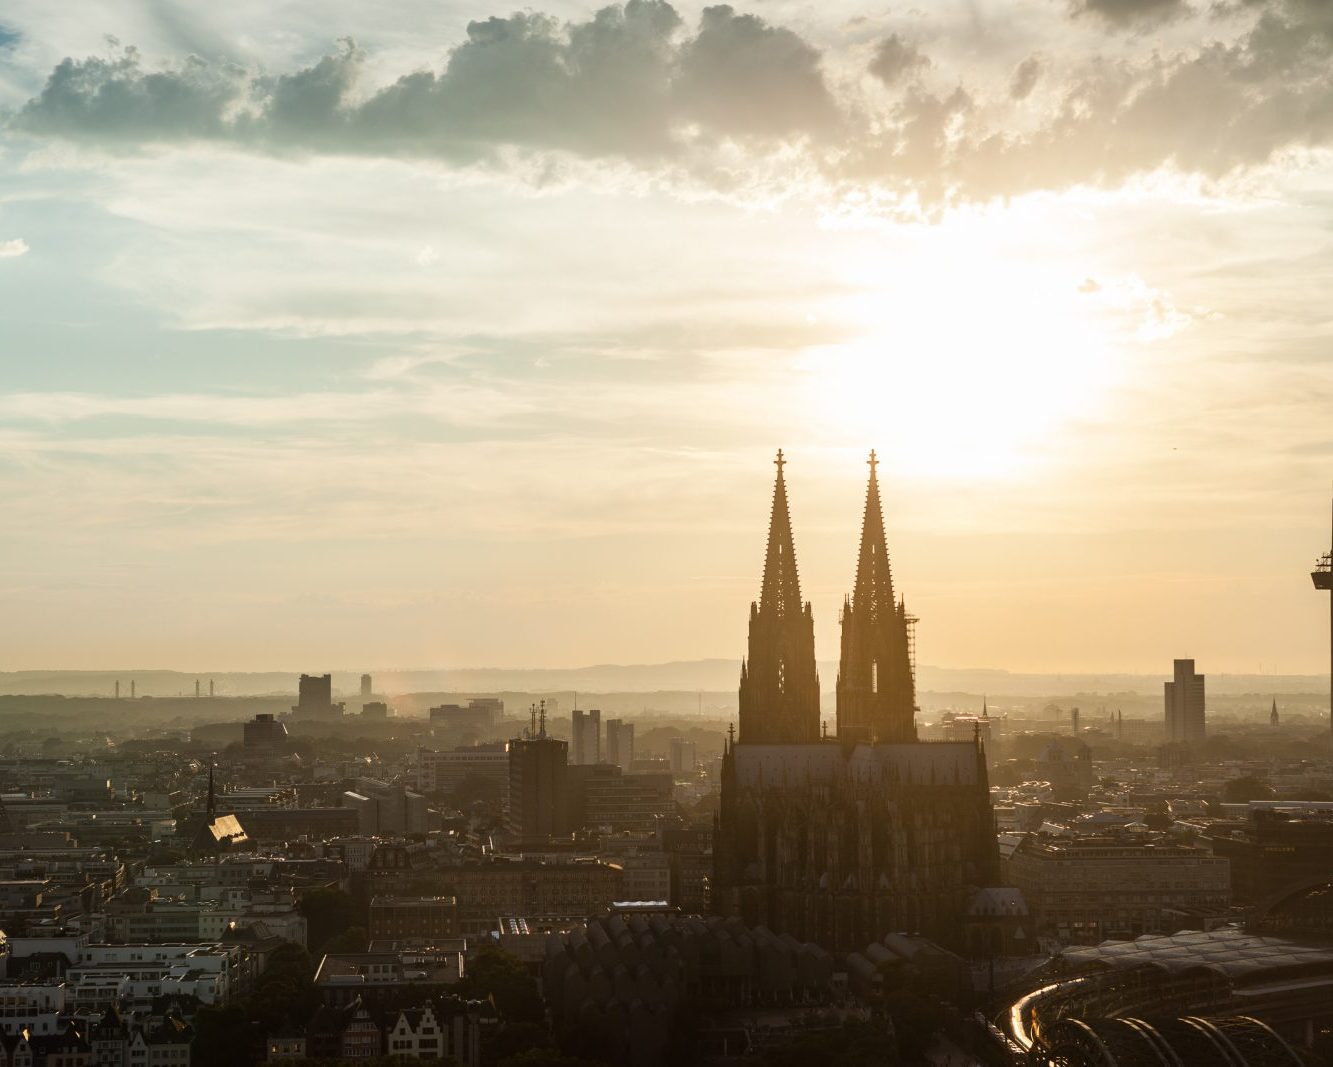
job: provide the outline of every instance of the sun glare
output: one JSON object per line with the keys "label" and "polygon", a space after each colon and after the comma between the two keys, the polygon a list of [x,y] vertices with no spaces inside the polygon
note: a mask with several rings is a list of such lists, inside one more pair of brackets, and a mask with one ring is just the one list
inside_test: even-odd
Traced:
{"label": "sun glare", "polygon": [[944,260],[928,257],[864,272],[860,290],[827,310],[857,336],[849,342],[807,350],[803,363],[815,393],[822,398],[828,432],[840,444],[879,443],[897,472],[921,477],[998,478],[1018,476],[1060,448],[1059,429],[1098,412],[1113,374],[1114,328],[1091,285],[1069,267],[1041,267],[959,254]]}

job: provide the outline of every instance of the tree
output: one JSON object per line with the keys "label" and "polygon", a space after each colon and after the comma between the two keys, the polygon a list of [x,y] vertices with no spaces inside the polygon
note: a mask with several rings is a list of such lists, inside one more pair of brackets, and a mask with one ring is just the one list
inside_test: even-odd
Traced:
{"label": "tree", "polygon": [[347,893],[339,889],[329,888],[320,888],[304,895],[300,900],[299,909],[307,922],[307,941],[312,955],[322,955],[329,940],[356,925],[364,926],[366,917],[363,908]]}
{"label": "tree", "polygon": [[935,1037],[948,1023],[951,1015],[938,1000],[921,996],[907,989],[885,994],[884,1007],[892,1019],[897,1039],[897,1046],[904,1063],[927,1063],[926,1054]]}
{"label": "tree", "polygon": [[1223,786],[1222,795],[1224,802],[1233,803],[1246,803],[1250,801],[1272,799],[1276,794],[1265,778],[1253,775],[1246,775],[1229,781]]}
{"label": "tree", "polygon": [[369,943],[368,931],[362,926],[352,926],[329,939],[324,946],[324,953],[363,953],[367,951]]}
{"label": "tree", "polygon": [[1168,829],[1172,823],[1167,803],[1159,800],[1147,806],[1142,821],[1151,829],[1160,831]]}
{"label": "tree", "polygon": [[541,1021],[544,1013],[536,981],[530,976],[521,960],[496,946],[488,945],[482,947],[468,963],[465,976],[455,987],[456,993],[464,998],[483,1000],[490,998],[506,1022]]}
{"label": "tree", "polygon": [[259,977],[246,1003],[246,1014],[266,1034],[271,1034],[289,1020],[302,1024],[311,1015],[317,1005],[318,997],[313,985],[313,963],[305,948],[294,943],[287,943],[272,951],[264,971]]}
{"label": "tree", "polygon": [[484,807],[498,810],[502,807],[504,786],[492,776],[469,773],[448,796],[449,803],[461,811],[465,811],[475,804],[480,804]]}
{"label": "tree", "polygon": [[200,1007],[194,1018],[195,1035],[191,1048],[191,1067],[234,1067],[239,1064],[256,1062],[262,1052],[258,1045],[255,1025],[250,1020],[245,1009],[239,1003],[224,1007],[205,1005]]}

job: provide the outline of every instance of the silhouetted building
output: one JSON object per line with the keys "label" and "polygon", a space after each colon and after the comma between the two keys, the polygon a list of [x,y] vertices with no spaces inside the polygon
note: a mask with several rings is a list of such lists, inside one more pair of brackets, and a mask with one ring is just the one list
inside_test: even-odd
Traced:
{"label": "silhouetted building", "polygon": [[1035,917],[1038,930],[1067,942],[1094,943],[1109,937],[1131,939],[1146,933],[1172,932],[1173,911],[1180,909],[1217,909],[1227,906],[1231,892],[1227,860],[1190,846],[1102,837],[1065,838],[1032,836],[1023,841],[1005,863],[1008,880],[1022,892]]}
{"label": "silhouetted building", "polygon": [[503,717],[504,711],[504,701],[494,697],[477,697],[469,700],[468,709],[485,714],[489,725],[497,725]]}
{"label": "silhouetted building", "polygon": [[900,641],[908,617],[893,597],[872,466],[853,620],[844,627],[840,697],[849,736],[822,740],[818,735],[819,703],[810,605],[801,602],[780,452],[761,600],[751,608],[748,657],[741,673],[740,735],[728,741],[723,755],[721,804],[714,845],[713,910],[838,951],[855,951],[893,930],[915,930],[948,941],[960,941],[965,911],[975,888],[995,885],[998,861],[983,747],[979,741],[925,742],[914,740],[910,662]]}
{"label": "silhouetted building", "polygon": [[575,765],[593,765],[601,762],[601,713],[599,709],[585,710],[575,709],[572,713],[572,731],[571,762]]}
{"label": "silhouetted building", "polygon": [[1177,658],[1174,662],[1174,676],[1172,681],[1164,683],[1166,740],[1170,742],[1201,743],[1205,736],[1205,676],[1195,673],[1193,660]]}
{"label": "silhouetted building", "polygon": [[420,940],[428,943],[456,937],[458,930],[456,897],[447,896],[417,897],[377,896],[371,900],[369,915],[369,936],[372,941],[395,941]]}
{"label": "silhouetted building", "polygon": [[908,614],[903,599],[895,599],[891,569],[887,551],[876,472],[877,460],[872,450],[861,541],[853,593],[844,600],[841,619],[842,635],[841,661],[837,683],[837,732],[840,739],[878,742],[907,742],[916,740],[914,683],[910,654]]}
{"label": "silhouetted building", "polygon": [[429,792],[452,793],[470,778],[483,779],[498,786],[502,798],[507,794],[509,783],[510,759],[507,747],[503,742],[482,745],[462,747],[447,751],[420,750],[418,754],[417,781],[419,789]]}
{"label": "silhouetted building", "polygon": [[372,676],[368,673],[361,675],[360,684],[360,697],[364,700],[370,697],[373,693],[372,682]]}
{"label": "silhouetted building", "polygon": [[570,828],[567,813],[567,782],[568,742],[546,737],[544,727],[536,736],[511,740],[509,744],[509,788],[505,819],[505,828],[510,837],[523,841],[536,841],[568,833]]}
{"label": "silhouetted building", "polygon": [[433,707],[429,710],[429,717],[433,725],[468,731],[481,735],[487,734],[495,722],[492,706],[474,701],[468,705],[446,704]]}
{"label": "silhouetted building", "polygon": [[678,776],[686,776],[693,775],[697,768],[697,751],[695,743],[681,738],[673,738],[670,743],[669,753],[670,765],[672,774]]}
{"label": "silhouetted building", "polygon": [[389,709],[386,703],[373,701],[362,704],[361,717],[367,719],[387,720],[389,713]]}
{"label": "silhouetted building", "polygon": [[1212,835],[1208,839],[1212,853],[1230,860],[1232,893],[1235,904],[1253,905],[1306,882],[1329,877],[1333,869],[1333,811],[1294,804],[1270,807],[1252,807],[1248,826],[1244,830]]}
{"label": "silhouetted building", "polygon": [[572,766],[567,770],[569,829],[592,828],[609,828],[614,831],[655,829],[659,820],[674,813],[674,786],[671,774],[627,774],[611,763],[582,766]]}
{"label": "silhouetted building", "polygon": [[243,748],[253,751],[276,751],[283,748],[288,738],[288,732],[284,723],[275,719],[274,714],[260,713],[251,721],[245,723],[243,727]]}
{"label": "silhouetted building", "polygon": [[293,716],[300,718],[319,718],[323,719],[341,717],[345,708],[342,703],[335,704],[332,700],[332,688],[331,675],[327,674],[316,676],[302,674],[299,679],[298,703],[292,707]]}
{"label": "silhouetted building", "polygon": [[609,719],[606,725],[605,762],[618,766],[625,770],[629,769],[634,760],[634,725],[621,719]]}
{"label": "silhouetted building", "polygon": [[785,462],[780,450],[776,462],[778,468],[760,599],[750,606],[748,656],[742,663],[739,693],[740,734],[747,744],[786,745],[816,742],[819,737],[819,683],[816,665],[811,605],[801,599],[783,468]]}

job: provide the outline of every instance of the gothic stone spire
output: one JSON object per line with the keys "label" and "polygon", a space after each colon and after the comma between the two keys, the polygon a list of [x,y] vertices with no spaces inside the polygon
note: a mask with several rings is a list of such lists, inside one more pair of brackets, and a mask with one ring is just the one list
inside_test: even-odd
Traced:
{"label": "gothic stone spire", "polygon": [[877,477],[878,460],[872,450],[869,461],[870,470],[859,556],[853,592],[843,609],[841,661],[837,686],[837,720],[839,736],[884,742],[916,741],[914,682],[911,669],[905,604],[895,598],[887,549]]}
{"label": "gothic stone spire", "polygon": [[776,460],[777,472],[760,600],[751,605],[748,656],[742,673],[739,696],[739,743],[792,744],[816,742],[819,734],[819,690],[815,659],[811,605],[802,601],[783,469],[786,461],[780,450]]}

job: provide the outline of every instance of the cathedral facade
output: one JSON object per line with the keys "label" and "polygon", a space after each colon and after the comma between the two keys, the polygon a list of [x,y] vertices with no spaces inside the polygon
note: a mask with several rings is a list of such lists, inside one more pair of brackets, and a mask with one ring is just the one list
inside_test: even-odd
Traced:
{"label": "cathedral facade", "polygon": [[714,847],[713,910],[840,952],[857,950],[893,931],[919,932],[947,944],[957,942],[968,901],[975,889],[995,884],[998,865],[984,753],[979,742],[920,742],[915,727],[915,690],[906,605],[894,595],[873,452],[858,562],[852,592],[843,604],[841,654],[836,690],[836,736],[822,736],[811,604],[802,602],[780,451],[760,600],[750,606],[748,655],[741,666],[739,732],[726,744]]}

